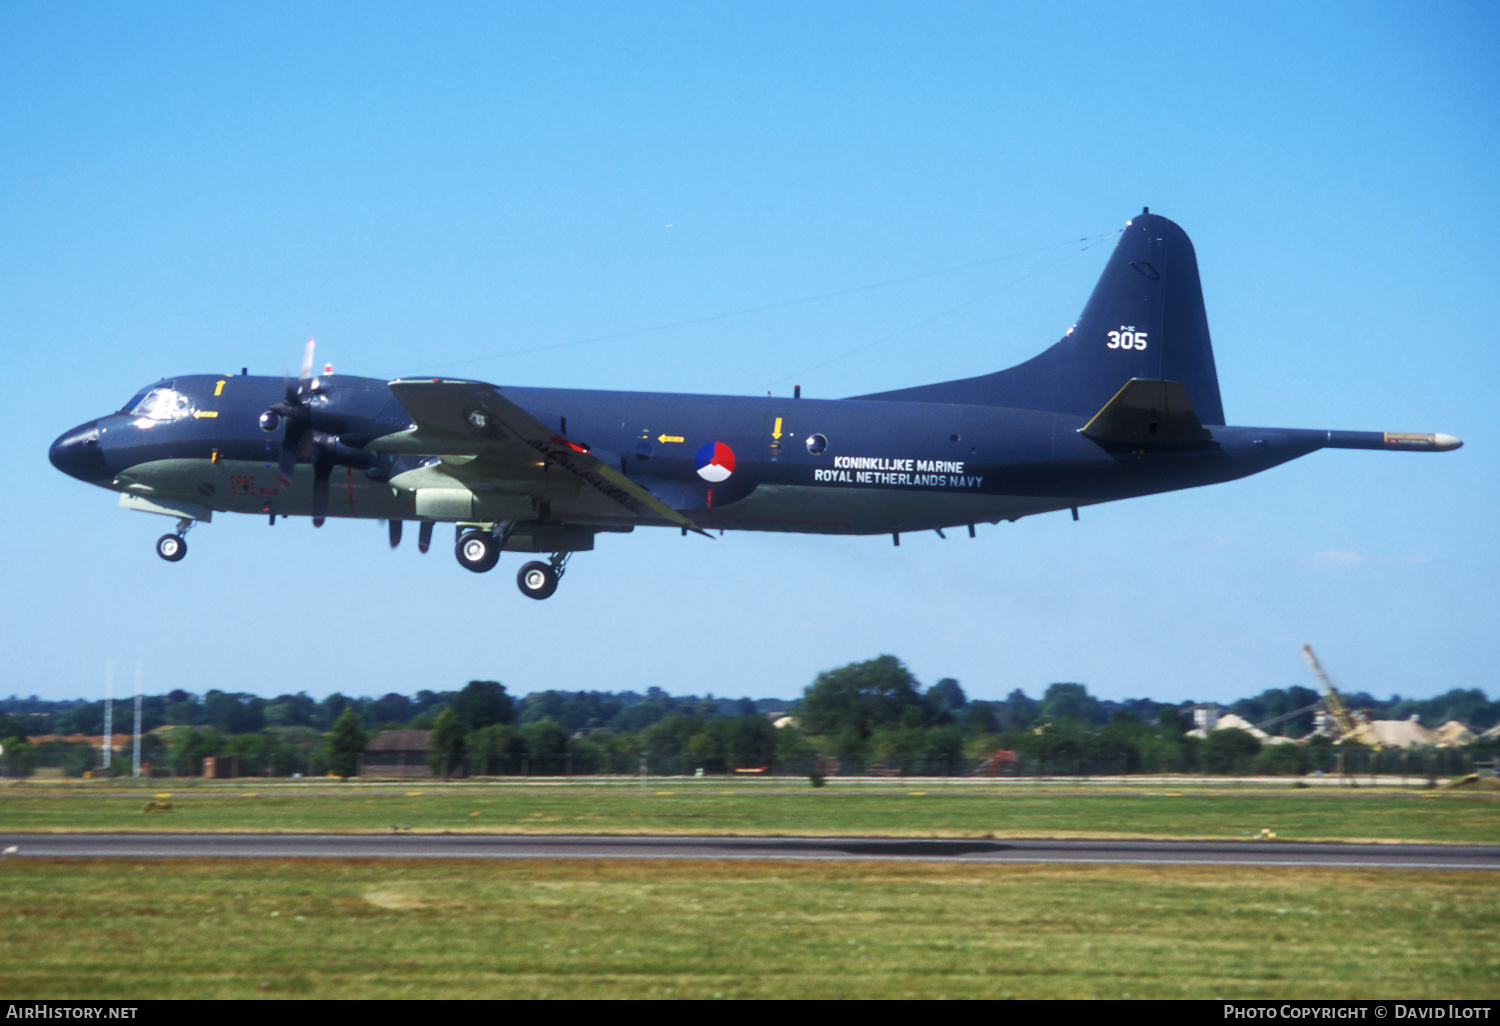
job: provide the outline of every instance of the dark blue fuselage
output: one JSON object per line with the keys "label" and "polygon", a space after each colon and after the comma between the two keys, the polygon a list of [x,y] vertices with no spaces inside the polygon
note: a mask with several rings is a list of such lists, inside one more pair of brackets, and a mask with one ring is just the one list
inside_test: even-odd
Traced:
{"label": "dark blue fuselage", "polygon": [[[1087,418],[1066,414],[966,405],[870,400],[831,400],[506,388],[500,394],[538,417],[566,423],[568,435],[617,461],[627,477],[715,528],[859,534],[911,531],[1013,519],[1031,514],[1230,480],[1260,471],[1328,445],[1328,432],[1212,427],[1208,442],[1151,449],[1100,444],[1079,433]],[[296,494],[280,495],[273,482],[279,437],[260,428],[260,416],[282,394],[283,380],[269,377],[191,375],[156,383],[187,399],[183,409],[161,419],[118,412],[68,431],[51,447],[52,462],[75,477],[128,493],[132,487],[158,500],[201,505],[210,511],[309,513]],[[408,417],[383,380],[340,376],[326,380],[314,424],[352,447],[408,427]],[[350,494],[330,505],[329,516],[403,517],[400,490],[378,486],[401,468],[387,466],[382,473],[335,473],[332,487]],[[712,483],[698,474],[697,457],[705,444],[727,446],[735,462],[728,479]],[[601,526],[628,526],[628,520],[589,516]],[[421,460],[402,456],[407,467]]]}

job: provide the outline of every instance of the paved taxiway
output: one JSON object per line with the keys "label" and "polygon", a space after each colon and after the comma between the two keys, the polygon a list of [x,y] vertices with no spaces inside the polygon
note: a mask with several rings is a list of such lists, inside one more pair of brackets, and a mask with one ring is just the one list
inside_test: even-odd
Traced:
{"label": "paved taxiway", "polygon": [[1003,840],[966,840],[830,837],[773,837],[444,835],[396,832],[377,835],[297,834],[0,834],[0,846],[9,857],[254,858],[672,859],[941,861],[980,864],[1026,863],[1203,864],[1266,866],[1329,866],[1371,868],[1500,870],[1500,845],[1363,844],[1259,842],[1007,839]]}

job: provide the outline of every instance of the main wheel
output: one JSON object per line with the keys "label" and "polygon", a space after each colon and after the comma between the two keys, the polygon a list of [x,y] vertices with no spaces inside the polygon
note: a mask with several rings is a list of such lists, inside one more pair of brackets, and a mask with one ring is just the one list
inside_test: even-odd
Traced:
{"label": "main wheel", "polygon": [[546,599],[554,593],[558,584],[558,575],[549,564],[535,561],[526,564],[520,569],[517,579],[518,586],[523,594],[534,599]]}
{"label": "main wheel", "polygon": [[488,571],[496,565],[500,556],[500,546],[492,534],[472,529],[460,537],[456,547],[456,556],[460,564],[473,572],[480,573]]}
{"label": "main wheel", "polygon": [[163,559],[170,562],[179,561],[185,557],[187,550],[185,539],[175,534],[168,534],[161,536],[156,544],[157,554]]}

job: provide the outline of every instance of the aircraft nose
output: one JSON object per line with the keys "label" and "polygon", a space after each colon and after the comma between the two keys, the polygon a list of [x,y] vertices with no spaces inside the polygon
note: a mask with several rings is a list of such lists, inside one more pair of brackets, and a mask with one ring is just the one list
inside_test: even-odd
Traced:
{"label": "aircraft nose", "polygon": [[61,435],[51,446],[49,452],[50,460],[59,470],[81,480],[92,482],[110,477],[102,447],[99,421],[95,420],[79,426]]}

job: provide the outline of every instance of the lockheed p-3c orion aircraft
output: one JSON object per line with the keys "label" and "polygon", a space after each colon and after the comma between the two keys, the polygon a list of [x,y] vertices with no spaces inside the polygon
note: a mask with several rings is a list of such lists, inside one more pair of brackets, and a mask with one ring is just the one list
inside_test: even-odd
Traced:
{"label": "lockheed p-3c orion aircraft", "polygon": [[443,378],[377,379],[313,373],[313,343],[308,343],[299,378],[198,374],[165,379],[139,392],[123,409],[65,432],[51,447],[50,460],[68,475],[119,492],[121,506],[178,518],[178,529],[157,541],[162,559],[181,560],[187,528],[220,512],[312,517],[316,526],[329,516],[387,520],[394,547],[407,520],[417,522],[423,552],[437,523],[456,524],[458,562],[474,572],[491,570],[503,550],[550,555],[520,567],[520,591],[538,600],[552,595],[571,553],[593,549],[596,534],[656,525],[700,533],[735,529],[840,534],[882,534],[966,528],[1092,504],[1238,479],[1323,448],[1442,451],[1462,445],[1451,435],[1229,426],[1225,424],[1194,250],[1179,226],[1148,211],[1129,222],[1079,319],[1059,342],[1024,364],[977,377],[836,400],[522,388]]}

